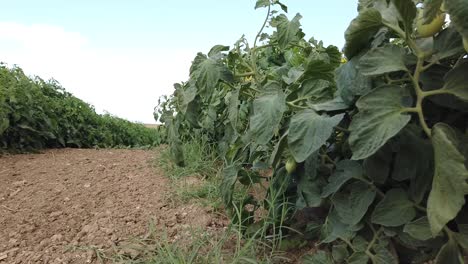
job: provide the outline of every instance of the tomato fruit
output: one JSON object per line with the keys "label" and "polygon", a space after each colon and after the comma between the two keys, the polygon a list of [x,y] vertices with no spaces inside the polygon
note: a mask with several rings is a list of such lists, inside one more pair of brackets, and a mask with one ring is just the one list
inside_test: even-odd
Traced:
{"label": "tomato fruit", "polygon": [[418,18],[416,23],[418,35],[420,37],[426,38],[434,35],[440,31],[445,23],[446,14],[444,13],[439,13],[431,22],[427,24],[423,24],[424,21],[422,9],[419,13]]}
{"label": "tomato fruit", "polygon": [[297,164],[295,160],[293,159],[295,158],[289,158],[286,163],[286,169],[289,174],[293,173],[296,169],[297,168]]}

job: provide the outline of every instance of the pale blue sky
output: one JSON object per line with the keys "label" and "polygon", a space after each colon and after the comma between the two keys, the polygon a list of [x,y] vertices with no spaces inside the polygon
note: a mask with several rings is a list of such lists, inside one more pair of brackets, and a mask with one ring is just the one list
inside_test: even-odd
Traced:
{"label": "pale blue sky", "polygon": [[[9,64],[17,64],[29,74],[35,74],[47,79],[53,77],[63,84],[66,89],[88,102],[94,104],[99,111],[106,110],[113,114],[134,121],[153,123],[152,110],[160,95],[171,93],[172,83],[186,80],[191,61],[198,51],[206,52],[215,44],[231,45],[244,33],[251,42],[265,15],[265,9],[254,10],[255,0],[201,0],[197,1],[117,0],[40,0],[18,0],[12,1],[0,0],[2,13],[0,17],[0,60]],[[357,0],[332,0],[324,1],[302,0],[283,0],[289,8],[289,18],[300,12],[303,17],[301,24],[307,38],[313,37],[326,43],[342,47],[344,43],[343,34],[349,23],[356,15]]]}

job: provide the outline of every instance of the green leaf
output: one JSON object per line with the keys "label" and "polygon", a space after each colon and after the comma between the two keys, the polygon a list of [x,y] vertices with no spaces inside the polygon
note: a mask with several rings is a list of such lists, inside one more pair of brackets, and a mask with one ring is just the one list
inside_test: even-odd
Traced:
{"label": "green leaf", "polygon": [[320,54],[315,53],[311,53],[311,54],[307,59],[306,71],[304,74],[304,79],[322,79],[330,81],[333,81],[334,77],[334,72],[336,68],[335,64],[330,59],[329,54],[318,53]]}
{"label": "green leaf", "polygon": [[375,253],[376,253],[372,259],[373,263],[376,264],[397,264],[399,263],[397,258],[391,252],[387,247],[381,244],[378,244],[378,245],[374,247]]}
{"label": "green leaf", "polygon": [[391,72],[400,71],[408,71],[405,65],[405,57],[406,53],[404,48],[394,45],[389,44],[384,46],[373,49],[369,51],[361,58],[359,62],[358,67],[363,75],[368,76],[372,76],[379,75]]}
{"label": "green leaf", "polygon": [[283,75],[282,78],[285,83],[289,85],[290,85],[300,79],[304,73],[304,70],[297,68],[293,67],[288,71],[288,75],[286,76]]}
{"label": "green leaf", "polygon": [[308,103],[308,106],[312,109],[316,111],[324,111],[329,112],[348,109],[350,107],[349,104],[345,103],[341,97],[335,97],[334,99],[320,103],[315,104],[311,103]]}
{"label": "green leaf", "polygon": [[377,152],[371,156],[365,159],[363,165],[366,176],[370,179],[376,184],[381,185],[385,184],[387,180],[391,170],[393,152],[389,143],[380,148]]}
{"label": "green leaf", "polygon": [[222,176],[223,174],[222,182],[220,188],[220,189],[224,203],[226,206],[230,207],[232,202],[232,198],[234,189],[234,184],[235,184],[237,180],[237,176],[239,171],[239,167],[235,164],[231,164],[223,169]]}
{"label": "green leaf", "polygon": [[332,203],[334,204],[335,208],[343,223],[351,225],[357,225],[365,215],[369,207],[373,202],[375,198],[376,194],[375,190],[370,188],[370,186],[362,182],[356,182],[351,184],[345,188],[345,191],[341,191],[335,194],[332,198]]}
{"label": "green leaf", "polygon": [[349,139],[349,143],[353,154],[352,159],[357,160],[367,158],[373,154],[391,138],[397,134],[410,121],[411,116],[404,113],[404,107],[402,103],[404,99],[408,94],[407,90],[396,86],[383,86],[376,89],[359,99],[356,104],[360,112],[355,115],[349,128],[351,132]]}
{"label": "green leaf", "polygon": [[417,11],[415,3],[411,0],[393,0],[393,2],[400,15],[400,16],[403,21],[404,29],[409,36],[413,31],[413,22],[417,15]]}
{"label": "green leaf", "polygon": [[333,96],[333,89],[331,88],[332,84],[328,81],[319,79],[308,79],[304,81],[303,81],[299,90],[298,91],[298,95],[299,97],[308,98],[308,100],[313,101],[321,101],[330,97]]}
{"label": "green leaf", "polygon": [[219,58],[219,53],[220,55],[223,51],[227,51],[229,50],[229,46],[220,45],[216,45],[212,47],[208,54],[209,57],[212,58]]}
{"label": "green leaf", "polygon": [[357,252],[362,252],[364,253],[366,251],[369,244],[369,242],[365,240],[362,236],[356,236],[352,241],[352,245],[356,253]]}
{"label": "green leaf", "polygon": [[407,233],[412,237],[416,239],[424,241],[432,238],[432,234],[430,228],[429,222],[427,217],[422,217],[420,218],[415,220],[405,225],[403,232]]}
{"label": "green leaf", "polygon": [[240,91],[241,90],[237,89],[232,92],[231,92],[229,97],[228,98],[228,118],[234,130],[236,130],[237,126],[238,116],[239,110],[238,110],[240,102],[239,97],[239,93]]}
{"label": "green leaf", "polygon": [[0,135],[2,135],[8,128],[10,123],[8,118],[3,118],[1,119],[0,120]]}
{"label": "green leaf", "polygon": [[250,132],[255,143],[262,145],[268,144],[277,130],[286,109],[286,103],[285,94],[279,89],[277,90],[268,90],[264,92],[257,98],[253,101],[253,115],[250,119]]}
{"label": "green leaf", "polygon": [[343,223],[335,210],[332,210],[328,216],[326,222],[323,227],[323,233],[326,237],[320,243],[330,243],[338,239],[344,239],[348,240],[352,239],[355,235],[355,228]]}
{"label": "green leaf", "polygon": [[348,258],[346,263],[349,264],[368,264],[369,260],[369,256],[366,253],[362,252],[356,252],[353,254]]}
{"label": "green leaf", "polygon": [[348,258],[349,254],[346,244],[340,244],[336,245],[333,245],[332,250],[332,256],[333,260],[340,263],[344,261],[345,261],[346,258]]}
{"label": "green leaf", "polygon": [[222,80],[230,82],[233,78],[232,74],[227,68],[227,67],[221,64],[217,61],[211,58],[203,58],[204,55],[199,54],[195,60],[197,61],[197,64],[191,68],[192,73],[191,77],[196,79],[196,83],[200,92],[207,97],[210,97],[214,90],[219,80]]}
{"label": "green leaf", "polygon": [[288,11],[288,7],[284,4],[282,3],[278,0],[274,0],[273,3],[280,6],[280,7],[286,14]]}
{"label": "green leaf", "polygon": [[255,7],[255,9],[266,7],[268,7],[270,4],[270,0],[257,0]]}
{"label": "green leaf", "polygon": [[276,21],[277,23],[275,26],[277,27],[278,39],[278,44],[280,48],[284,50],[290,43],[297,40],[298,38],[297,36],[300,31],[300,27],[301,25],[299,21],[303,17],[299,14],[295,14],[297,15],[290,21],[288,21],[287,17],[283,15],[278,16]]}
{"label": "green leaf", "polygon": [[358,17],[353,20],[350,24],[348,28],[345,33],[345,37],[346,43],[345,42],[344,52],[347,58],[350,59],[361,52],[362,50],[367,49],[370,42],[372,38],[378,31],[383,25],[382,22],[382,17],[379,11],[373,8],[368,8],[363,10],[359,13]]}
{"label": "green leaf", "polygon": [[465,38],[468,39],[468,0],[445,0],[445,4],[447,9],[450,16],[451,22],[455,27],[460,34]]}
{"label": "green leaf", "polygon": [[453,235],[455,239],[460,246],[465,249],[468,249],[468,234],[464,233],[453,233]]}
{"label": "green leaf", "polygon": [[358,6],[357,8],[358,12],[362,11],[364,9],[372,7],[372,2],[373,4],[374,0],[358,0]]}
{"label": "green leaf", "polygon": [[436,258],[435,263],[436,264],[463,264],[464,262],[458,246],[456,242],[452,239],[450,239],[440,250]]}
{"label": "green leaf", "polygon": [[432,236],[437,235],[447,223],[455,217],[465,203],[465,195],[468,194],[468,171],[465,166],[465,158],[458,148],[459,142],[453,129],[449,126],[442,123],[438,123],[432,129],[432,140],[434,148],[435,164],[435,171],[432,185],[432,189],[428,198],[427,211],[429,222],[431,226]]}
{"label": "green leaf", "polygon": [[447,90],[450,93],[465,101],[468,101],[468,59],[465,59],[454,68],[448,72],[444,79],[445,79],[445,84],[443,89]]}
{"label": "green leaf", "polygon": [[[427,178],[427,182],[431,182],[432,169],[433,165],[433,152],[432,145],[429,140],[423,139],[416,133],[422,133],[419,130],[413,131],[406,129],[398,136],[398,152],[395,154],[392,173],[392,178],[398,181],[413,180],[421,176]],[[427,183],[423,184],[417,186],[417,188],[421,188],[424,194],[425,192]]]}
{"label": "green leaf", "polygon": [[371,219],[372,223],[378,224],[380,225],[394,227],[403,225],[411,221],[416,215],[416,211],[413,204],[409,199],[407,194],[405,190],[401,189],[392,189],[387,192],[383,200],[378,203],[372,214]]}
{"label": "green leaf", "polygon": [[287,146],[287,133],[285,133],[280,139],[275,146],[275,147],[270,157],[270,164],[274,169],[278,164],[281,159],[282,155],[282,154],[284,150]]}
{"label": "green leaf", "polygon": [[400,28],[400,21],[402,21],[402,17],[400,17],[400,13],[394,3],[398,1],[392,0],[394,1],[380,0],[374,0],[374,2],[373,7],[379,11],[382,17],[382,20],[385,25],[391,24],[394,28]]}
{"label": "green leaf", "polygon": [[307,109],[300,112],[293,116],[290,123],[288,139],[288,144],[292,154],[297,162],[302,162],[313,153],[323,146],[331,135],[335,126],[338,125],[344,116],[344,114],[342,114],[331,117],[325,114],[319,115],[315,111]]}
{"label": "green leaf", "polygon": [[317,207],[321,205],[322,201],[320,194],[323,185],[323,181],[321,179],[317,179],[317,163],[318,155],[314,152],[307,160],[307,172],[301,173],[297,184],[297,188],[298,198],[296,202],[296,208],[300,210],[306,207]]}
{"label": "green leaf", "polygon": [[300,263],[307,264],[333,264],[333,262],[330,256],[324,251],[317,251],[311,255],[307,255],[302,258],[302,262]]}
{"label": "green leaf", "polygon": [[183,88],[181,85],[179,89],[177,89],[177,93],[180,93],[181,100],[180,105],[181,113],[185,114],[187,110],[187,106],[194,100],[197,94],[197,87],[193,85],[188,85],[188,87],[187,88]]}
{"label": "green leaf", "polygon": [[336,71],[336,82],[338,93],[345,103],[350,104],[354,101],[355,96],[367,94],[372,88],[372,83],[370,77],[364,76],[360,70],[357,66],[361,57],[362,56],[356,56],[346,63],[340,66]]}
{"label": "green leaf", "polygon": [[325,198],[337,192],[341,187],[344,184],[349,180],[353,178],[357,179],[362,178],[363,172],[361,165],[358,162],[350,160],[342,160],[337,163],[335,172],[331,175],[329,179],[329,183],[324,187],[321,197]]}
{"label": "green leaf", "polygon": [[434,43],[433,48],[436,52],[433,59],[438,61],[447,58],[453,57],[463,53],[464,51],[461,35],[453,28],[455,27],[450,26],[437,34],[434,38]]}

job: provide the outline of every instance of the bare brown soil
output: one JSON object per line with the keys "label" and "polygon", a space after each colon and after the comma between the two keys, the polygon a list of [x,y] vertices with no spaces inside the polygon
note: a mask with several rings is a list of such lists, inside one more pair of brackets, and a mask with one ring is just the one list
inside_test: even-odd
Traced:
{"label": "bare brown soil", "polygon": [[206,228],[214,225],[218,228],[222,228],[221,220],[196,204],[177,205],[172,202],[169,183],[159,170],[153,166],[155,157],[154,151],[134,150],[103,150],[64,149],[60,150],[48,150],[41,154],[30,154],[6,156],[0,157],[0,263],[99,263],[94,248],[106,251],[116,247],[128,238],[144,236],[149,223],[153,223],[157,230],[175,241],[185,234],[187,229],[196,228]]}

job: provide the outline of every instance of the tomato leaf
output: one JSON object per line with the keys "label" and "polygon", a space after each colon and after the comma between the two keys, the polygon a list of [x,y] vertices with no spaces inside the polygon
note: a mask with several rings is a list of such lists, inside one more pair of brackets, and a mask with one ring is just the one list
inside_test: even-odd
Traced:
{"label": "tomato leaf", "polygon": [[403,232],[407,233],[414,238],[422,241],[431,239],[433,237],[432,236],[429,223],[428,218],[424,216],[406,224],[404,227]]}
{"label": "tomato leaf", "polygon": [[321,197],[325,198],[335,193],[348,181],[353,178],[358,179],[363,177],[363,171],[361,166],[358,162],[350,160],[342,160],[336,164],[336,169],[334,173],[329,177],[329,183],[324,187]]}
{"label": "tomato leaf", "polygon": [[284,112],[286,109],[286,102],[285,95],[281,89],[276,90],[273,88],[280,88],[279,84],[275,83],[271,83],[267,86],[271,88],[262,93],[259,97],[254,100],[253,107],[253,114],[250,119],[250,131],[252,134],[252,138],[256,144],[264,145],[268,143],[278,129],[280,123]]}
{"label": "tomato leaf", "polygon": [[405,190],[401,189],[392,189],[386,193],[384,199],[378,203],[373,212],[371,217],[372,223],[378,224],[390,227],[403,225],[411,221],[416,215],[416,211],[413,204],[409,199],[407,194]]}
{"label": "tomato leaf", "polygon": [[450,71],[449,71],[445,77],[445,83],[444,88],[452,94],[465,101],[468,101],[468,59],[463,60],[463,61]]}
{"label": "tomato leaf", "polygon": [[401,104],[408,92],[396,86],[384,86],[374,90],[368,94],[360,98],[356,104],[360,112],[355,115],[349,128],[351,132],[349,139],[349,143],[353,154],[352,159],[357,160],[363,159],[372,155],[390,139],[398,133],[410,121],[411,116],[404,113],[404,106]]}
{"label": "tomato leaf", "polygon": [[338,125],[345,115],[342,114],[331,117],[324,114],[320,115],[312,110],[303,110],[292,117],[289,129],[288,144],[292,154],[297,162],[302,162],[313,153],[326,143],[327,140],[331,135],[335,126]]}
{"label": "tomato leaf", "polygon": [[353,102],[355,96],[367,94],[371,90],[372,86],[371,80],[368,76],[364,76],[360,70],[357,66],[361,57],[360,55],[356,56],[346,63],[340,66],[336,71],[336,84],[338,89],[338,93],[345,103],[349,104]]}
{"label": "tomato leaf", "polygon": [[451,239],[449,239],[449,240],[440,250],[436,258],[435,263],[438,264],[463,264],[464,262],[463,258],[461,254],[458,246],[455,240]]}
{"label": "tomato leaf", "polygon": [[464,38],[468,39],[468,0],[445,0],[445,4],[447,9],[450,16],[451,21],[457,30]]}
{"label": "tomato leaf", "polygon": [[405,65],[405,50],[401,47],[394,45],[388,45],[376,48],[369,51],[361,58],[359,62],[358,67],[363,75],[368,76],[380,75],[383,74],[398,71],[408,71]]}
{"label": "tomato leaf", "polygon": [[383,25],[382,22],[382,17],[379,11],[373,8],[363,9],[359,14],[358,17],[353,20],[348,28],[345,33],[345,37],[346,43],[344,48],[344,52],[347,58],[350,59],[361,52],[363,50],[369,47],[369,43],[373,37]]}
{"label": "tomato leaf", "polygon": [[337,193],[332,197],[332,201],[340,218],[343,223],[351,225],[357,225],[362,219],[366,213],[369,207],[373,202],[376,195],[376,191],[372,189],[366,184],[362,182],[356,182],[349,185],[343,190]]}
{"label": "tomato leaf", "polygon": [[330,255],[324,251],[318,251],[314,253],[313,254],[304,256],[301,263],[306,264],[333,264],[333,261]]}
{"label": "tomato leaf", "polygon": [[457,147],[459,143],[454,131],[450,126],[442,123],[437,123],[432,130],[432,141],[434,146],[435,166],[435,170],[432,188],[428,199],[427,212],[430,225],[433,236],[437,235],[447,223],[455,217],[465,203],[465,195],[468,194],[468,171],[464,164],[466,159]]}

